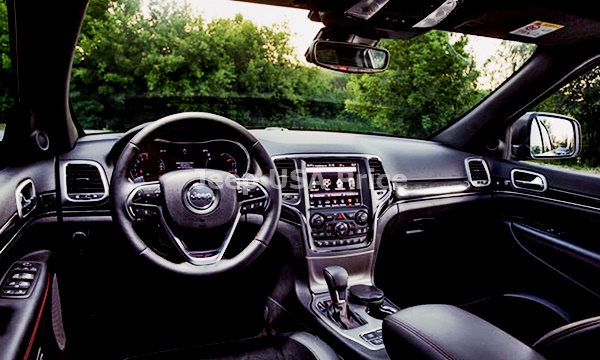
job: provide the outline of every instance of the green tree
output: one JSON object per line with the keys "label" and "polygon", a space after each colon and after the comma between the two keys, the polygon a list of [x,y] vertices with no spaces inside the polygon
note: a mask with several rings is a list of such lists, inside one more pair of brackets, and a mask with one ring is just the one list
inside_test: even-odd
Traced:
{"label": "green tree", "polygon": [[[580,121],[582,129],[583,145],[581,155],[576,159],[559,161],[566,166],[600,167],[600,124],[597,120],[600,116],[600,68],[595,68],[562,88],[537,106],[534,110],[557,113],[574,117]],[[492,87],[497,86],[522,65],[531,55],[535,49],[536,45],[503,41],[499,50],[486,64],[484,74],[491,82]]]}
{"label": "green tree", "polygon": [[7,8],[6,2],[0,2],[0,116],[5,116],[13,106],[14,102],[14,98],[11,89],[12,91],[13,82],[11,68],[10,45]]}
{"label": "green tree", "polygon": [[[346,89],[337,82],[330,82],[331,76],[321,69],[302,66],[294,54],[286,24],[260,27],[238,15],[233,19],[219,19],[207,22],[184,3],[166,0],[151,0],[145,8],[138,0],[102,0],[86,18],[77,50],[71,88],[73,102],[80,120],[86,128],[106,128],[114,130],[124,130],[141,122],[153,120],[170,113],[189,110],[215,112],[232,118],[248,126],[261,126],[268,120],[270,125],[279,121],[283,125],[299,125],[300,121],[286,121],[306,116],[311,116],[324,107],[306,106],[315,96],[339,101]],[[328,114],[344,112],[342,107],[325,105]]]}
{"label": "green tree", "polygon": [[350,96],[346,103],[346,110],[374,123],[380,129],[389,133],[413,137],[423,137],[440,128],[465,111],[481,98],[476,88],[478,75],[473,58],[465,51],[468,40],[464,35],[452,43],[448,33],[431,31],[412,40],[400,41],[382,41],[381,45],[390,50],[391,60],[388,71],[375,75],[361,75],[352,77],[348,85]]}
{"label": "green tree", "polygon": [[597,67],[575,80],[569,83],[536,107],[536,111],[542,111],[558,113],[573,117],[580,122],[582,129],[582,137],[583,145],[581,155],[574,161],[566,161],[567,164],[584,166],[585,167],[600,167],[600,123],[598,120],[600,116],[600,67]]}
{"label": "green tree", "polygon": [[530,58],[536,47],[534,44],[515,42],[503,40],[496,51],[484,64],[482,72],[482,76],[485,80],[485,87],[488,92],[496,88],[518,69],[519,69],[526,60]]}

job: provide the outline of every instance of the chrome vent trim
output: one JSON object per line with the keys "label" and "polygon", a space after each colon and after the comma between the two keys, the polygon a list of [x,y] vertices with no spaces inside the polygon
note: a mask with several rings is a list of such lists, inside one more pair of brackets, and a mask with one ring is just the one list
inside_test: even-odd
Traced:
{"label": "chrome vent trim", "polygon": [[490,185],[491,181],[490,173],[489,168],[487,164],[484,159],[478,158],[469,158],[465,160],[465,164],[467,172],[467,176],[470,184],[474,187],[484,187]]}
{"label": "chrome vent trim", "polygon": [[274,160],[275,167],[276,166],[281,185],[282,199],[285,203],[292,204],[298,204],[300,200],[300,184],[299,179],[300,175],[294,159],[288,158],[279,158]]}
{"label": "chrome vent trim", "polygon": [[78,202],[82,202],[101,201],[108,197],[108,183],[107,178],[100,164],[92,161],[81,160],[66,162],[63,166],[62,190],[64,195],[69,201]]}
{"label": "chrome vent trim", "polygon": [[379,158],[373,157],[368,160],[369,171],[374,190],[378,199],[381,200],[390,190],[390,184],[389,179],[383,167],[382,162]]}

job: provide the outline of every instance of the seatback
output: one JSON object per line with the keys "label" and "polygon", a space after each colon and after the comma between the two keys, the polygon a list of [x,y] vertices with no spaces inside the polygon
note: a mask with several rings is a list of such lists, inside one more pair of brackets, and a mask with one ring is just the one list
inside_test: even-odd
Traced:
{"label": "seatback", "polygon": [[596,359],[600,358],[600,316],[598,316],[567,324],[552,331],[542,337],[532,345],[534,349],[548,359],[554,360],[571,359],[583,360],[588,359]]}

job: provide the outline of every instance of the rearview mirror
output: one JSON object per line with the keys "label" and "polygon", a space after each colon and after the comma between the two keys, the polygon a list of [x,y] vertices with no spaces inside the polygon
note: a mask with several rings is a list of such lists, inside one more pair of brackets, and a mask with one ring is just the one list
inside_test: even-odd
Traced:
{"label": "rearview mirror", "polygon": [[536,112],[529,112],[514,123],[511,128],[511,139],[512,155],[519,159],[565,159],[577,157],[581,150],[581,127],[577,120],[567,116],[552,113]]}
{"label": "rearview mirror", "polygon": [[349,73],[374,73],[386,71],[389,61],[389,53],[387,49],[383,48],[354,43],[328,41],[326,40],[314,40],[308,50],[306,58],[310,62],[322,67],[333,70]]}

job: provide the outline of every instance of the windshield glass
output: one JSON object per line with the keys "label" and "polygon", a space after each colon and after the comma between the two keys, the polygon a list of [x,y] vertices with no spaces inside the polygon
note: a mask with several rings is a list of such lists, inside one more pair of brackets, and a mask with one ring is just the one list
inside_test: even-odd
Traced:
{"label": "windshield glass", "polygon": [[182,111],[205,111],[225,116],[249,128],[278,127],[292,129],[371,132],[423,139],[452,122],[483,98],[523,63],[534,49],[531,45],[432,31],[410,40],[383,40],[378,44],[390,50],[390,62],[387,71],[377,74],[351,74],[319,68],[307,62],[304,53],[323,24],[309,20],[307,10],[222,0],[173,1],[167,0],[91,0],[76,51],[71,78],[71,99],[76,116],[86,131],[124,131],[136,125]]}

